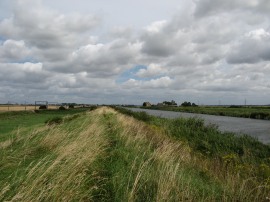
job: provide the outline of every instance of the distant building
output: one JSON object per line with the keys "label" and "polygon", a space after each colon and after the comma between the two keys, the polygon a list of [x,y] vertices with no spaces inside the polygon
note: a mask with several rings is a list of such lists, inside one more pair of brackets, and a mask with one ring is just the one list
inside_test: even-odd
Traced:
{"label": "distant building", "polygon": [[144,101],[143,106],[147,107],[151,107],[152,106],[150,102],[145,102]]}

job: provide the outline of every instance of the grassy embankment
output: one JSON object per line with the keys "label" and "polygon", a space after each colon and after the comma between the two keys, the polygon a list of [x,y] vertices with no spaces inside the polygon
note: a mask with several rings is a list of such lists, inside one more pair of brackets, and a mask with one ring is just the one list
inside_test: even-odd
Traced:
{"label": "grassy embankment", "polygon": [[188,107],[181,107],[183,106],[177,107],[163,106],[161,107],[157,106],[154,106],[150,107],[142,107],[148,109],[164,110],[168,111],[185,112],[203,114],[226,116],[238,117],[247,118],[259,119],[270,120],[270,107],[264,106],[260,107],[250,106],[246,107],[242,106],[230,106],[226,107],[218,106],[208,106]]}
{"label": "grassy embankment", "polygon": [[76,108],[78,109],[58,110],[47,110],[25,111],[16,111],[4,112],[0,113],[0,140],[2,140],[8,137],[9,136],[5,134],[7,134],[14,130],[19,130],[24,128],[28,126],[35,127],[39,126],[40,124],[44,124],[45,121],[54,118],[60,118],[67,115],[70,115],[82,112],[88,110],[88,108]]}
{"label": "grassy embankment", "polygon": [[270,174],[269,165],[269,147],[247,137],[238,138],[229,133],[221,136],[215,128],[203,126],[202,121],[193,119],[183,119],[169,120],[152,117],[142,113],[135,113],[122,109],[118,109],[122,114],[110,108],[103,107],[93,111],[74,115],[70,115],[60,119],[53,119],[44,126],[15,131],[7,134],[10,138],[0,142],[0,200],[37,201],[129,201],[261,201],[269,197],[269,178]]}

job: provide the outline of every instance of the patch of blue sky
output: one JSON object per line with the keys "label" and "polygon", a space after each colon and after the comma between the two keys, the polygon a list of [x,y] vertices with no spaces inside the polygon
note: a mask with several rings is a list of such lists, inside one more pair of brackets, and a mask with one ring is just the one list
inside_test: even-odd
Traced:
{"label": "patch of blue sky", "polygon": [[136,75],[139,71],[139,70],[143,69],[147,69],[147,66],[143,65],[137,65],[132,68],[125,71],[116,79],[116,83],[120,84],[125,82],[131,79],[137,80],[140,81],[149,81],[153,79],[157,79],[164,75],[162,75],[151,77],[140,77]]}
{"label": "patch of blue sky", "polygon": [[0,45],[4,45],[3,44],[7,39],[4,37],[0,35]]}
{"label": "patch of blue sky", "polygon": [[1,0],[0,3],[0,20],[7,18],[7,16],[11,17],[12,15],[12,4],[13,2],[9,0]]}
{"label": "patch of blue sky", "polygon": [[38,63],[37,59],[36,61],[34,57],[30,56],[24,58],[23,59],[10,61],[9,63],[17,63],[21,64],[28,63]]}

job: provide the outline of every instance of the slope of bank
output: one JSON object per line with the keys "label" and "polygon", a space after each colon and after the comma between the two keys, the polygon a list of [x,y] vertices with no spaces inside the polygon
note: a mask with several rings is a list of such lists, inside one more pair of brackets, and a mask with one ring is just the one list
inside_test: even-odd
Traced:
{"label": "slope of bank", "polygon": [[240,135],[246,134],[257,139],[261,142],[265,144],[270,144],[270,124],[269,120],[250,119],[246,118],[232,117],[226,116],[210,115],[204,114],[190,113],[170,111],[156,110],[152,109],[132,108],[126,108],[128,109],[137,112],[143,111],[151,115],[160,117],[173,119],[182,117],[183,118],[195,118],[202,119],[206,125],[216,125],[220,131],[225,132],[231,132]]}
{"label": "slope of bank", "polygon": [[[23,201],[261,201],[269,197],[269,180],[270,172],[269,165],[264,156],[255,156],[263,153],[267,156],[267,147],[262,151],[251,155],[249,148],[242,155],[229,149],[227,155],[221,151],[216,155],[214,150],[208,150],[197,148],[193,140],[179,137],[186,134],[203,135],[214,129],[203,127],[201,123],[191,119],[183,121],[168,122],[163,119],[150,118],[144,114],[134,115],[142,121],[137,120],[130,116],[125,115],[110,108],[103,107],[90,112],[65,117],[61,122],[50,122],[46,125],[32,130],[22,130],[12,134],[8,140],[0,142],[0,200]],[[176,129],[176,125],[182,126]]]}

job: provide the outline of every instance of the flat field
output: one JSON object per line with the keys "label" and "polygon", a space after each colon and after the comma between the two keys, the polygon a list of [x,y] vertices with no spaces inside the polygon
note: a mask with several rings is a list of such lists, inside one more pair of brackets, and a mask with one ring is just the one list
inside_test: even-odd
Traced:
{"label": "flat field", "polygon": [[15,130],[20,130],[27,127],[32,127],[30,128],[36,127],[40,125],[44,125],[44,122],[50,119],[58,117],[62,118],[61,117],[78,113],[89,110],[88,108],[76,108],[78,109],[58,110],[37,110],[36,112],[33,110],[21,111],[23,110],[15,111],[4,111],[0,113],[0,140],[3,139],[9,138],[7,134],[8,134]]}
{"label": "flat field", "polygon": [[[38,105],[35,109],[35,106],[31,105],[0,105],[0,112],[9,111],[21,111],[30,110],[34,110],[39,108]],[[49,109],[57,109],[60,107],[58,106],[49,105],[48,108]]]}

